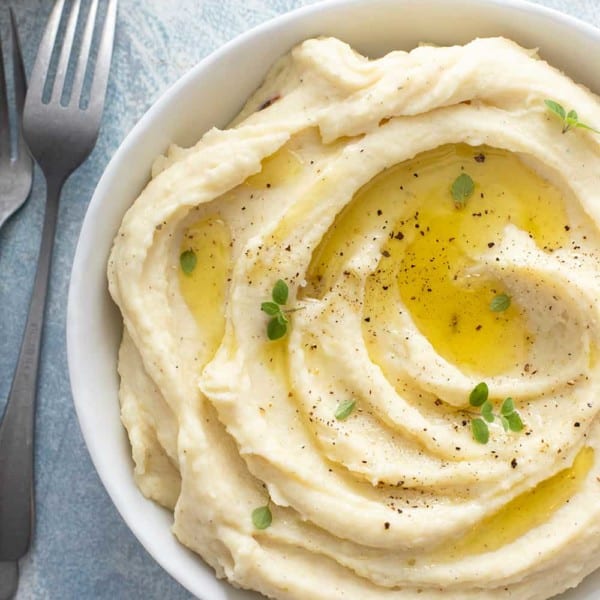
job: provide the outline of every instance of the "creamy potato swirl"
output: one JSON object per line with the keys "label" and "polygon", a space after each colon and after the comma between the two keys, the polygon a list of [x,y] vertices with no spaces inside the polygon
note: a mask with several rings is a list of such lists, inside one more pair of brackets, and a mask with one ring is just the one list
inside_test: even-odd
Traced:
{"label": "creamy potato swirl", "polygon": [[[546,598],[576,584],[600,564],[599,369],[600,136],[582,129],[562,134],[560,122],[543,105],[549,97],[577,110],[583,122],[600,125],[599,99],[529,52],[504,39],[478,39],[463,47],[423,47],[370,61],[334,38],[306,41],[278,62],[228,130],[211,129],[193,149],[173,148],[155,164],[153,178],[125,216],[108,263],[110,292],[122,312],[125,330],[119,357],[122,417],[131,441],[136,479],[145,495],[174,510],[174,534],[233,584],[277,598]],[[471,432],[470,391],[484,380],[496,405],[512,396],[526,426],[522,433],[507,432],[493,423],[488,444],[476,443]],[[289,285],[290,324],[285,338],[269,341],[261,307],[279,278]],[[462,209],[453,205],[448,187],[463,168],[475,179],[475,194]],[[513,302],[506,314],[491,314],[487,307],[497,291],[508,291]],[[269,504],[272,526],[260,531],[252,523],[253,509]],[[180,272],[180,253],[191,247],[199,260],[192,275]],[[341,401],[354,399],[355,409],[345,421],[334,416]]]}

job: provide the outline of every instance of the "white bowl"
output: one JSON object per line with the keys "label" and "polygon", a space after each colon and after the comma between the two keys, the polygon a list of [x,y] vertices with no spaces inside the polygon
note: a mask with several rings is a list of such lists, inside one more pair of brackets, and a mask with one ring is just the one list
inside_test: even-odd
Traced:
{"label": "white bowl", "polygon": [[[577,20],[551,10],[519,0],[336,0],[308,6],[273,20],[242,35],[218,50],[185,75],[158,100],[121,144],[101,179],[86,214],[77,248],[70,286],[67,323],[68,359],[73,396],[83,435],[98,473],[122,517],[146,549],[177,581],[203,600],[244,599],[259,598],[256,594],[240,591],[217,579],[202,560],[178,543],[170,531],[172,515],[143,497],[134,483],[129,443],[119,418],[117,356],[122,321],[107,292],[106,265],[110,247],[124,213],[147,182],[152,161],[172,142],[185,146],[194,143],[211,125],[225,126],[260,82],[273,61],[303,39],[319,35],[333,35],[373,58],[394,49],[410,49],[422,41],[444,44],[464,43],[476,37],[504,35],[528,47],[538,47],[542,56],[575,79],[600,93],[600,71],[597,58],[600,54],[600,31]],[[576,589],[561,596],[561,600],[591,600],[600,596],[600,572],[595,573]]]}

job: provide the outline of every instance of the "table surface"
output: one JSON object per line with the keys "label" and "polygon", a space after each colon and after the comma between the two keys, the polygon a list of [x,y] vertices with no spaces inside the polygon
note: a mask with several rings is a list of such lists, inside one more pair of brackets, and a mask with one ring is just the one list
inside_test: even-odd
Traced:
{"label": "table surface", "polygon": [[[159,95],[197,62],[236,35],[275,16],[311,2],[307,0],[120,0],[118,24],[109,91],[101,134],[93,154],[70,179],[64,188],[60,211],[44,337],[38,397],[36,463],[37,526],[31,551],[21,562],[21,579],[17,599],[62,599],[107,598],[183,599],[192,597],[155,563],[133,536],[114,508],[92,465],[77,422],[69,386],[65,341],[66,302],[71,266],[80,227],[95,186],[105,166],[127,133]],[[0,412],[3,408],[16,361],[37,258],[45,195],[43,178],[37,170],[31,195],[25,207],[6,224],[0,235]],[[51,0],[14,0],[14,8],[23,45],[26,68],[30,73],[38,41],[52,5]],[[596,0],[537,0],[539,4],[554,7],[600,27],[600,2]],[[7,0],[0,0],[0,31],[7,40]]]}

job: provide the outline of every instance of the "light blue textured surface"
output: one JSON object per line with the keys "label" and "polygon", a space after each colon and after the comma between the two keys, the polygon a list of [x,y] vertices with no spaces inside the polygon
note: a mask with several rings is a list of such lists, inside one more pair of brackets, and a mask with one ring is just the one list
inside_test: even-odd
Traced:
{"label": "light blue textured surface", "polygon": [[[111,81],[101,136],[92,157],[71,178],[63,191],[45,332],[38,403],[36,460],[37,528],[32,552],[21,562],[22,575],[17,599],[113,599],[117,598],[174,599],[190,598],[189,594],[173,580],[150,558],[123,523],[103,488],[90,461],[76,419],[69,388],[65,343],[65,312],[70,269],[80,226],[93,190],[107,162],[129,130],[164,89],[205,56],[236,35],[279,14],[312,2],[305,0],[121,0]],[[0,411],[7,395],[17,355],[37,257],[43,210],[44,183],[38,170],[29,203],[0,231]],[[17,0],[13,1],[29,73],[41,33],[52,4],[50,0]],[[557,8],[600,27],[600,0],[539,0],[540,4]],[[0,30],[6,38],[7,24],[6,0],[0,0]]]}

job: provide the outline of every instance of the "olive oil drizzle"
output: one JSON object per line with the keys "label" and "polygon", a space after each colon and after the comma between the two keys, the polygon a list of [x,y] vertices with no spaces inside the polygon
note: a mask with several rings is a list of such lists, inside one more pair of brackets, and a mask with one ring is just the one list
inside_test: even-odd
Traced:
{"label": "olive oil drizzle", "polygon": [[550,478],[540,483],[531,490],[519,495],[494,514],[478,523],[462,538],[448,548],[439,549],[440,555],[451,561],[471,555],[494,551],[513,542],[530,530],[547,522],[553,514],[568,502],[580,489],[594,463],[594,449],[585,446],[577,455],[571,467],[562,470]]}
{"label": "olive oil drizzle", "polygon": [[298,154],[293,150],[284,146],[273,154],[263,159],[261,166],[261,171],[250,177],[243,184],[256,189],[267,189],[285,184],[292,180],[299,175],[302,169],[302,160]]}
{"label": "olive oil drizzle", "polygon": [[[473,270],[483,252],[492,252],[501,242],[505,227],[510,224],[527,232],[540,248],[549,251],[562,247],[568,239],[564,226],[567,221],[560,192],[531,169],[512,153],[483,146],[452,145],[435,149],[383,172],[362,188],[338,218],[315,252],[309,270],[309,294],[322,295],[333,285],[352,255],[377,236],[385,236],[380,264],[366,282],[363,333],[373,357],[377,355],[377,339],[370,333],[387,328],[402,304],[408,310],[414,323],[440,356],[467,372],[488,376],[499,374],[523,363],[533,339],[524,314],[517,300],[512,298],[508,310],[498,312],[490,310],[490,303],[497,294],[510,293],[500,279],[480,274]],[[475,183],[474,193],[461,207],[456,207],[450,192],[451,185],[460,173],[468,173]]]}
{"label": "olive oil drizzle", "polygon": [[224,307],[225,303],[227,281],[231,268],[230,232],[226,224],[217,214],[200,220],[189,227],[183,237],[180,248],[181,253],[192,250],[197,258],[196,266],[192,272],[186,275],[180,267],[178,275],[181,293],[200,330],[204,351],[198,359],[202,362],[197,366],[202,367],[210,360],[216,351],[224,335],[225,325]]}

